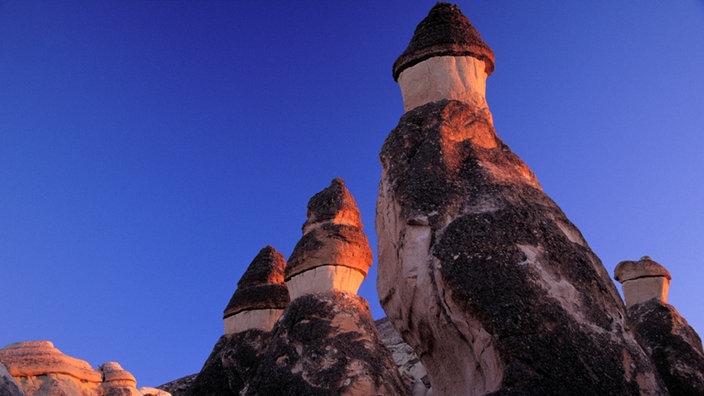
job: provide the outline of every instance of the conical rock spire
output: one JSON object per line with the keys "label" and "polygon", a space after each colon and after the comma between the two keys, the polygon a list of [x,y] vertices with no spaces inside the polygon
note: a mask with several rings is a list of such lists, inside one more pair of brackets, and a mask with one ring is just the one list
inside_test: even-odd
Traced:
{"label": "conical rock spire", "polygon": [[289,301],[289,295],[284,280],[284,271],[286,264],[284,256],[269,245],[260,251],[251,263],[238,283],[238,287],[226,307],[223,314],[226,334],[246,330],[254,327],[269,331]]}

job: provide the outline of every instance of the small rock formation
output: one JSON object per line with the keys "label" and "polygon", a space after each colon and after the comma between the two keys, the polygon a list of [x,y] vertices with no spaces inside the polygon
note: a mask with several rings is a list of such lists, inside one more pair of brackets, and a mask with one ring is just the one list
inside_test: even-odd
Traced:
{"label": "small rock formation", "polygon": [[183,396],[188,394],[188,391],[199,374],[193,374],[183,377],[179,378],[158,386],[157,389],[169,393],[173,396]]}
{"label": "small rock formation", "polygon": [[413,396],[431,396],[431,386],[428,378],[427,371],[414,351],[402,338],[386,317],[375,321],[382,342],[390,352],[395,363],[404,381],[410,385],[411,392]]}
{"label": "small rock formation", "polygon": [[667,305],[667,299],[671,277],[670,273],[663,267],[647,256],[643,256],[639,261],[623,261],[619,263],[615,269],[615,279],[622,283],[622,287],[627,308],[651,299],[655,299]]}
{"label": "small rock formation", "polygon": [[303,226],[303,236],[296,246],[288,261],[285,278],[292,300],[303,295],[320,291],[335,290],[346,291],[356,294],[372,263],[372,252],[366,236],[362,231],[361,218],[354,199],[344,185],[342,179],[333,179],[329,187],[312,197],[308,205],[307,219]]}
{"label": "small rock formation", "polygon": [[240,280],[237,288],[224,312],[225,324],[225,333],[219,340],[186,394],[196,396],[237,394],[246,389],[259,364],[260,357],[270,338],[270,331],[281,315],[289,299],[284,279],[284,272],[286,264],[285,258],[270,245],[261,250],[250,264]]}
{"label": "small rock formation", "polygon": [[622,261],[615,269],[615,278],[621,282],[628,307],[628,322],[637,340],[652,360],[671,395],[680,395],[685,396],[704,395],[704,353],[700,337],[675,308],[667,303],[667,297],[671,277],[668,271],[649,257],[646,256],[637,261]]}
{"label": "small rock formation", "polygon": [[272,337],[262,358],[247,395],[382,395],[389,396],[410,394],[377,332],[366,300],[355,294],[371,263],[371,250],[362,229],[359,212],[355,202],[341,179],[334,179],[329,187],[314,196],[309,202],[307,219],[303,228],[304,235],[289,259],[286,276],[292,300],[272,331]]}
{"label": "small rock formation", "polygon": [[136,381],[132,375],[115,362],[105,363],[99,370],[95,370],[86,362],[66,355],[59,351],[50,341],[30,341],[11,344],[0,350],[0,361],[14,379],[26,396],[57,395],[114,396],[136,396],[143,395],[136,388]]}
{"label": "small rock formation", "polygon": [[[625,327],[625,307],[605,268],[577,229],[542,190],[534,174],[497,136],[483,95],[484,81],[494,68],[493,54],[457,6],[439,2],[416,30],[410,45],[394,66],[393,73],[401,86],[407,111],[385,141],[380,154],[383,169],[378,198],[376,224],[379,260],[377,285],[380,301],[394,327],[417,353],[427,370],[434,395],[524,394],[528,395],[573,394],[663,395],[668,394],[647,356]],[[415,84],[427,84],[424,93],[415,93]]]}

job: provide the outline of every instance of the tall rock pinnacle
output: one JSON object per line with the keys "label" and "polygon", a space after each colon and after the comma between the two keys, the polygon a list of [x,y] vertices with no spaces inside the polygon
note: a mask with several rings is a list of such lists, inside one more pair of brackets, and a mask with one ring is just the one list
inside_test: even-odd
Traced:
{"label": "tall rock pinnacle", "polygon": [[368,270],[372,263],[372,253],[366,236],[363,232],[360,214],[354,199],[345,186],[342,179],[333,179],[329,187],[320,192],[309,200],[307,218],[303,226],[303,236],[296,246],[288,261],[285,274],[285,278],[292,300],[303,295],[332,289],[356,293]]}
{"label": "tall rock pinnacle", "polygon": [[[580,394],[659,395],[668,394],[649,359],[625,325],[626,309],[604,266],[562,211],[542,190],[533,172],[497,137],[483,93],[484,80],[493,69],[493,54],[456,6],[440,2],[417,28],[411,44],[394,66],[407,111],[385,141],[380,154],[383,169],[378,198],[376,222],[379,262],[377,288],[382,306],[399,334],[413,347],[427,369],[434,393],[445,395],[522,394]],[[427,87],[418,92],[416,84]]]}

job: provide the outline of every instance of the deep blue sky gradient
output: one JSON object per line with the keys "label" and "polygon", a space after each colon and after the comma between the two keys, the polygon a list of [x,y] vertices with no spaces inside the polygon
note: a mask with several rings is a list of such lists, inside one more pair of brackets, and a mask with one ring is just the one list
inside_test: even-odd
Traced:
{"label": "deep blue sky gradient", "polygon": [[[402,113],[401,94],[391,75],[391,66],[435,1],[290,2],[286,1],[32,1],[0,0],[0,294],[2,298],[0,347],[21,340],[48,339],[66,353],[96,365],[116,360],[137,377],[140,386],[154,386],[199,370],[222,331],[221,314],[240,276],[259,249],[270,243],[287,257],[300,237],[308,198],[341,176],[359,203],[368,236],[375,249],[374,212],[380,169],[377,152]],[[496,72],[488,79],[488,99],[499,135],[536,173],[544,188],[580,229],[611,274],[618,261],[650,255],[673,273],[670,300],[698,331],[703,331],[704,237],[704,1],[459,1],[460,6],[496,54]],[[384,315],[376,299],[374,266],[359,292],[369,300],[376,319]]]}

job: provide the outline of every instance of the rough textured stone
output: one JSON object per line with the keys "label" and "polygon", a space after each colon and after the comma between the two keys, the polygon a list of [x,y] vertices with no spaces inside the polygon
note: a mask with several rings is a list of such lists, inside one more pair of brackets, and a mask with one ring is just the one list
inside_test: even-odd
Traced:
{"label": "rough textured stone", "polygon": [[413,396],[431,396],[431,386],[428,378],[427,371],[414,351],[402,338],[387,318],[383,318],[374,322],[378,331],[382,342],[390,352],[395,363],[403,379],[410,387]]}
{"label": "rough textured stone", "polygon": [[543,193],[531,170],[497,137],[490,122],[465,103],[441,100],[406,113],[387,139],[381,153],[383,172],[377,209],[377,234],[379,238],[379,273],[377,285],[381,302],[394,326],[418,354],[428,370],[434,391],[444,395],[481,394],[492,392],[528,392],[542,394],[662,394],[661,386],[647,357],[624,328],[625,308],[603,265],[555,203]]}
{"label": "rough textured stone", "polygon": [[172,394],[163,390],[157,388],[147,387],[141,387],[137,390],[144,396],[173,396]]}
{"label": "rough textured stone", "polygon": [[615,279],[622,283],[623,291],[627,306],[629,308],[634,305],[647,301],[651,299],[655,299],[665,304],[667,303],[671,277],[670,273],[662,266],[654,261],[649,256],[645,256],[637,261],[623,261],[616,266],[615,271]]}
{"label": "rough textured stone", "polygon": [[[193,396],[226,395],[238,395],[247,388],[260,362],[261,355],[269,340],[271,333],[257,329],[252,329],[234,334],[223,335],[216,344],[201,370],[187,391],[183,394]],[[182,394],[171,388],[167,388],[176,396]],[[161,389],[165,389],[162,385]]]}
{"label": "rough textured stone", "polygon": [[0,363],[0,396],[25,396],[25,394],[17,383],[14,379],[9,373],[4,365]]}
{"label": "rough textured stone", "polygon": [[[301,295],[319,291],[329,286],[345,291],[355,293],[372,263],[372,252],[363,228],[356,202],[345,186],[342,179],[337,178],[332,181],[329,187],[313,196],[308,204],[307,219],[303,226],[303,236],[296,245],[288,261],[285,273],[285,278],[294,299]],[[306,273],[325,266],[341,266],[359,272],[361,276],[354,277],[343,271],[333,269],[306,275]],[[338,281],[337,277],[343,277],[346,279]]]}
{"label": "rough textured stone", "polygon": [[646,302],[634,305],[628,309],[628,319],[636,338],[655,364],[671,395],[680,395],[685,396],[704,395],[704,354],[700,337],[673,306],[652,299]]}
{"label": "rough textured stone", "polygon": [[158,386],[157,389],[159,389],[169,393],[173,396],[182,396],[186,395],[188,391],[199,374],[193,374],[169,382]]}
{"label": "rough textured stone", "polygon": [[417,26],[412,39],[407,48],[395,62],[393,66],[393,78],[397,81],[402,71],[432,57],[449,56],[470,56],[484,61],[486,74],[490,75],[494,69],[494,53],[484,42],[477,31],[456,5],[452,5],[448,3],[437,3],[430,11],[427,17]]}
{"label": "rough textured stone", "polygon": [[270,330],[276,320],[290,299],[284,280],[284,272],[286,265],[285,258],[270,245],[260,250],[237,284],[237,288],[222,314],[225,325],[225,335],[254,328],[258,328],[266,331]]}
{"label": "rough textured stone", "polygon": [[406,395],[410,393],[398,373],[389,353],[379,338],[366,301],[360,297],[349,293],[332,290],[324,293],[308,294],[291,301],[272,333],[272,338],[263,356],[252,384],[246,395],[289,395],[293,396],[334,395]]}

